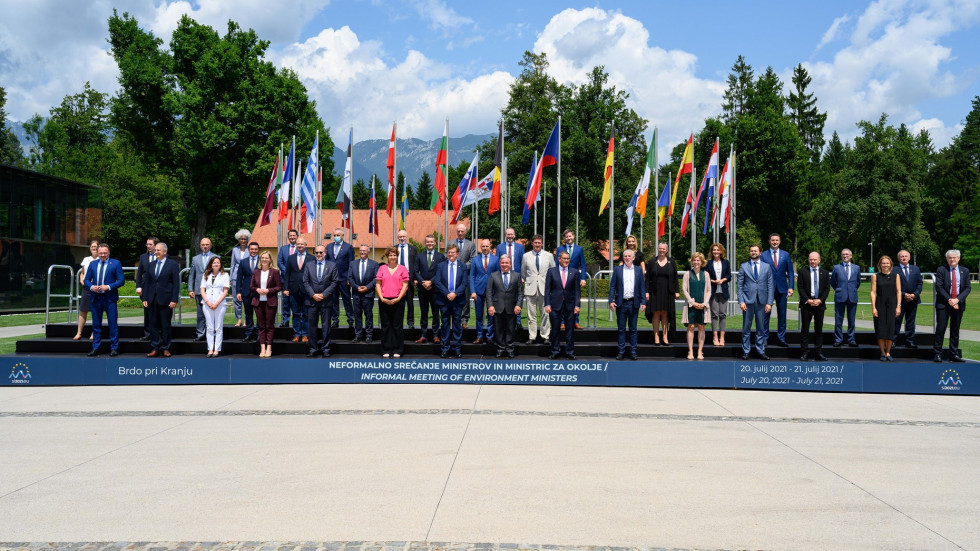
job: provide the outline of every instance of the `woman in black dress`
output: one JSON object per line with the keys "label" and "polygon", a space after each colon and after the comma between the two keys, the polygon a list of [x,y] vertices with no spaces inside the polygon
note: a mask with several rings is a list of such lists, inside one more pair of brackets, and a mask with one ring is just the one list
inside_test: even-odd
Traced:
{"label": "woman in black dress", "polygon": [[658,254],[647,266],[646,276],[647,312],[650,312],[650,317],[655,334],[655,345],[668,344],[668,332],[675,323],[675,301],[679,296],[677,266],[673,259],[668,256],[667,244],[661,242],[658,246]]}
{"label": "woman in black dress", "polygon": [[891,258],[886,255],[881,257],[878,262],[878,271],[872,278],[871,298],[876,336],[881,355],[880,361],[893,361],[890,353],[895,333],[895,320],[900,313],[901,293],[901,287],[897,283],[896,273],[892,271],[893,264]]}
{"label": "woman in black dress", "polygon": [[[625,240],[624,250],[629,249],[634,251],[635,255],[633,264],[640,267],[645,275],[647,268],[645,264],[643,252],[638,249],[638,242],[635,236],[631,234]],[[619,265],[623,265],[622,257],[620,257]]]}

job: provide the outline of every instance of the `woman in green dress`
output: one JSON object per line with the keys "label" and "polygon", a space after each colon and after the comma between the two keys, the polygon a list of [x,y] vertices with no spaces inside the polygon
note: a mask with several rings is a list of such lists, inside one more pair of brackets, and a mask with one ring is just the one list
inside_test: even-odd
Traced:
{"label": "woman in green dress", "polygon": [[704,255],[700,252],[695,252],[690,259],[691,269],[684,273],[682,286],[685,299],[682,321],[687,327],[688,357],[689,361],[695,359],[693,347],[695,329],[698,329],[698,343],[697,360],[703,360],[703,348],[705,337],[705,316],[710,298],[710,288],[707,275],[703,268],[706,263]]}

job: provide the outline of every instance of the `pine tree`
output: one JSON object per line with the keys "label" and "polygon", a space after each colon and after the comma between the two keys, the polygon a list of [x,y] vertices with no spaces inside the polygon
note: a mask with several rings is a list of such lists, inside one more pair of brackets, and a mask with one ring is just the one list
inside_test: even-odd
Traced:
{"label": "pine tree", "polygon": [[745,62],[744,56],[739,55],[727,79],[728,86],[724,94],[724,101],[722,105],[724,119],[726,123],[731,123],[744,114],[747,108],[746,104],[754,86],[754,74],[751,66]]}
{"label": "pine tree", "polygon": [[430,174],[424,170],[410,196],[410,206],[412,210],[431,210],[429,206],[432,194],[434,191]]}
{"label": "pine tree", "polygon": [[812,79],[802,64],[798,64],[794,71],[792,79],[795,89],[790,91],[787,103],[790,118],[796,127],[805,147],[809,150],[811,163],[815,165],[819,163],[820,157],[825,141],[823,135],[823,130],[827,116],[826,112],[820,113],[816,106],[817,101],[813,94],[807,93],[807,89]]}
{"label": "pine tree", "polygon": [[6,101],[6,93],[3,87],[0,87],[0,163],[15,165],[23,164],[23,157],[20,142],[6,123],[7,115],[4,108]]}

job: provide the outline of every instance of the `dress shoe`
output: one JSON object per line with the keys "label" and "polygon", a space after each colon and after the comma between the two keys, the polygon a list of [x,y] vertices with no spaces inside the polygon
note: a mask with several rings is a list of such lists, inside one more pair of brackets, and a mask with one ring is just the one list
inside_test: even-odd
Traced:
{"label": "dress shoe", "polygon": [[477,338],[474,342],[473,340],[473,344],[477,345],[482,344],[485,342],[484,339],[480,338]]}
{"label": "dress shoe", "polygon": [[202,342],[206,340],[206,336],[205,335],[201,335],[201,336],[196,337],[195,341],[198,342]]}
{"label": "dress shoe", "polygon": [[331,352],[329,350],[326,350],[322,351],[322,356],[325,358],[327,358],[331,356]]}
{"label": "dress shoe", "polygon": [[933,358],[933,361],[937,363],[941,363],[943,362],[941,354],[935,354]]}
{"label": "dress shoe", "polygon": [[818,361],[828,361],[828,358],[818,351],[815,355],[815,359]]}
{"label": "dress shoe", "polygon": [[842,346],[842,342],[834,342],[833,345],[833,347],[838,348]]}
{"label": "dress shoe", "polygon": [[504,356],[504,352],[502,351],[497,351],[495,357],[498,358],[503,358]]}
{"label": "dress shoe", "polygon": [[414,341],[417,344],[422,344],[427,342],[427,339],[424,337],[420,337],[420,338]]}
{"label": "dress shoe", "polygon": [[848,343],[849,348],[850,347],[856,347],[860,346],[854,341],[852,341]]}
{"label": "dress shoe", "polygon": [[770,358],[767,354],[763,353],[759,355],[759,356],[761,360],[768,361],[770,360]]}
{"label": "dress shoe", "polygon": [[515,353],[512,351],[508,351],[506,354],[508,358],[512,359],[515,358]]}
{"label": "dress shoe", "polygon": [[300,337],[298,336],[294,336],[291,341],[292,342],[298,342],[300,341]]}
{"label": "dress shoe", "polygon": [[461,351],[458,350],[453,353],[452,357],[458,359],[462,357]]}
{"label": "dress shoe", "polygon": [[118,350],[114,349],[112,349],[109,354],[111,358],[112,357],[117,357],[118,355]]}
{"label": "dress shoe", "polygon": [[744,353],[741,355],[741,359],[744,360],[749,360],[750,358],[750,357],[748,353]]}
{"label": "dress shoe", "polygon": [[314,349],[312,349],[308,351],[306,355],[308,357],[315,357],[318,353],[318,351]]}
{"label": "dress shoe", "polygon": [[636,361],[638,359],[636,354],[635,353],[631,353],[628,357],[628,359],[632,361]]}
{"label": "dress shoe", "polygon": [[549,355],[548,358],[552,360],[555,360],[559,358],[559,354],[555,353],[553,353]]}
{"label": "dress shoe", "polygon": [[279,326],[281,328],[285,328],[289,326],[289,322],[288,320],[280,323]]}
{"label": "dress shoe", "polygon": [[574,326],[575,329],[582,329],[582,327],[579,323],[575,323]]}
{"label": "dress shoe", "polygon": [[905,343],[905,347],[907,348],[916,349],[918,348],[917,344],[914,342],[910,341]]}
{"label": "dress shoe", "polygon": [[151,358],[156,357],[160,355],[158,351],[154,350],[147,354],[146,353],[146,357]]}
{"label": "dress shoe", "polygon": [[569,360],[575,360],[576,358],[576,356],[572,353],[566,353],[566,358]]}
{"label": "dress shoe", "polygon": [[439,337],[433,337],[432,342],[436,344],[439,344],[441,341]]}
{"label": "dress shoe", "polygon": [[535,339],[528,339],[530,340],[526,341],[526,345],[533,345],[537,342],[536,341]]}
{"label": "dress shoe", "polygon": [[308,337],[307,336],[303,336],[300,338],[300,342],[304,343],[308,343],[309,341]]}
{"label": "dress shoe", "polygon": [[620,361],[622,361],[624,358],[623,354],[619,353],[621,354],[617,354],[617,357],[616,355],[615,360]]}
{"label": "dress shoe", "polygon": [[99,356],[99,352],[96,350],[92,350],[87,353],[88,358],[89,357],[97,357]]}
{"label": "dress shoe", "polygon": [[810,360],[810,356],[808,352],[805,352],[801,355],[800,360],[801,361],[808,361]]}
{"label": "dress shoe", "polygon": [[784,340],[778,340],[776,344],[781,347],[787,348],[789,347],[788,343]]}
{"label": "dress shoe", "polygon": [[339,323],[337,322],[335,322],[331,324],[331,328],[334,329],[339,329]]}
{"label": "dress shoe", "polygon": [[962,358],[962,357],[958,355],[955,355],[951,357],[951,361],[957,363],[961,363],[966,361]]}
{"label": "dress shoe", "polygon": [[168,358],[172,356],[172,354],[168,351],[170,350],[165,350],[162,352],[162,356],[166,358]]}
{"label": "dress shoe", "polygon": [[449,358],[449,353],[447,352],[441,352],[440,354],[440,358],[445,359]]}
{"label": "dress shoe", "polygon": [[544,339],[543,344],[546,346],[550,346],[551,343],[549,339]]}

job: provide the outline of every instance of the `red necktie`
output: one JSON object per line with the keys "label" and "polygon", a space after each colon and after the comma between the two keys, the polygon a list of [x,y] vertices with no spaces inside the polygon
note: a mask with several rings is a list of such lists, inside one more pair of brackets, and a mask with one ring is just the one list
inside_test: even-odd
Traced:
{"label": "red necktie", "polygon": [[957,298],[958,292],[958,283],[956,275],[957,275],[957,268],[951,269],[951,298]]}
{"label": "red necktie", "polygon": [[566,285],[567,277],[567,273],[565,268],[562,268],[562,283],[563,289]]}
{"label": "red necktie", "polygon": [[488,256],[485,255],[484,258],[484,270],[485,272],[488,271]]}

